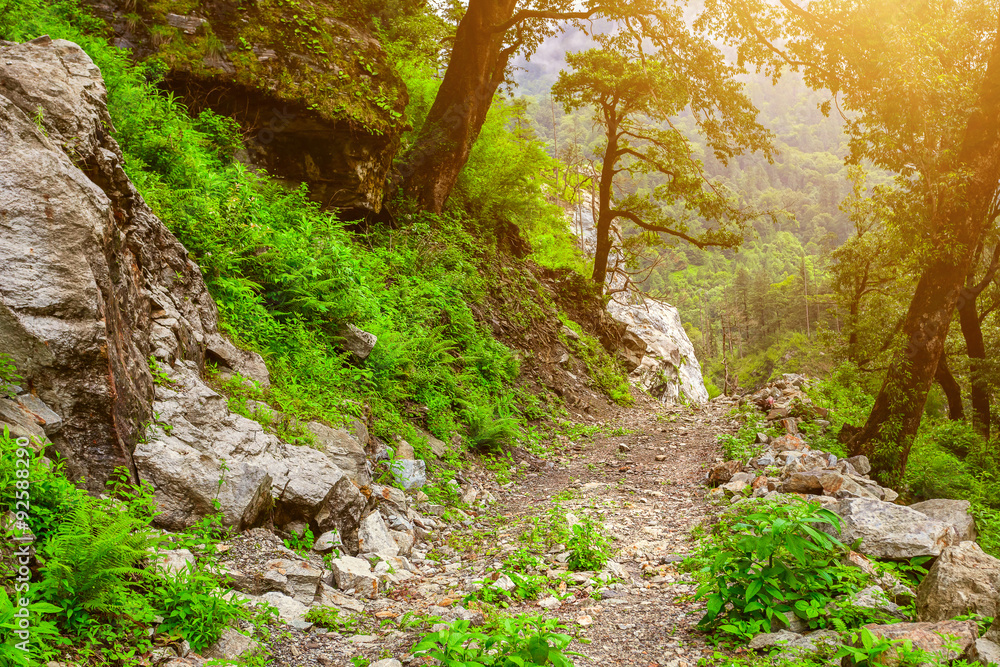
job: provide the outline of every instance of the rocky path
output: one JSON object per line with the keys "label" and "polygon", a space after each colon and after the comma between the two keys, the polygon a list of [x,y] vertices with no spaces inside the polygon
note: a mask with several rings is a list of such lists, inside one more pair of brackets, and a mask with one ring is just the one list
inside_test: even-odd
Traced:
{"label": "rocky path", "polygon": [[547,576],[553,594],[544,591],[537,600],[516,602],[503,612],[537,614],[558,618],[580,638],[571,648],[582,654],[575,664],[692,667],[710,651],[694,628],[701,606],[686,599],[695,589],[673,565],[691,548],[689,531],[706,516],[703,481],[707,462],[716,459],[716,434],[735,431],[735,424],[727,418],[729,403],[714,402],[703,408],[665,408],[649,404],[619,412],[606,421],[601,433],[592,437],[560,438],[562,447],[545,461],[521,452],[511,480],[500,484],[485,470],[469,469],[462,474],[496,499],[471,519],[436,532],[430,543],[417,544],[410,558],[411,572],[382,598],[366,600],[352,627],[326,631],[313,627],[304,632],[278,625],[269,644],[277,666],[350,665],[352,660],[398,660],[405,664],[423,664],[409,654],[414,641],[438,619],[479,618],[476,601],[462,601],[483,579],[504,575],[503,561],[525,544],[521,535],[533,525],[545,526],[547,519],[590,516],[601,521],[613,538],[614,559],[607,569],[616,578],[603,583],[597,573],[567,572],[564,545],[552,545],[540,567],[526,571]]}

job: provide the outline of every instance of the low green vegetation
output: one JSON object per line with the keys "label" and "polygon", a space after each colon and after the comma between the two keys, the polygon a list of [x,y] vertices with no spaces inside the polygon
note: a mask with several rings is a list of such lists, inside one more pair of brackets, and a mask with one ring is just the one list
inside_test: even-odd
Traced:
{"label": "low green vegetation", "polygon": [[723,513],[704,539],[688,567],[695,569],[700,582],[696,597],[705,600],[707,610],[698,625],[705,630],[744,641],[762,632],[775,632],[790,625],[789,616],[796,616],[814,629],[830,627],[842,631],[870,622],[883,621],[880,614],[867,614],[849,606],[833,606],[837,611],[831,614],[828,605],[840,596],[849,596],[865,587],[867,577],[858,569],[843,565],[838,558],[847,550],[831,533],[839,533],[840,518],[820,505],[794,498],[776,501],[748,500]]}
{"label": "low green vegetation", "polygon": [[567,649],[574,639],[564,631],[568,630],[556,619],[546,619],[540,616],[521,615],[517,617],[501,619],[481,630],[471,628],[469,621],[457,620],[444,629],[424,635],[413,648],[413,655],[434,659],[443,667],[466,667],[474,665],[480,667],[572,667],[571,655],[579,655]]}
{"label": "low green vegetation", "polygon": [[758,433],[763,433],[774,438],[778,433],[777,428],[768,425],[764,417],[754,405],[748,404],[730,412],[729,416],[740,422],[740,427],[735,435],[723,434],[717,437],[718,442],[721,447],[726,460],[736,460],[745,462],[752,458],[759,456],[767,445],[758,441]]}
{"label": "low green vegetation", "polygon": [[[45,458],[42,448],[22,447],[5,431],[0,438],[0,513],[13,512],[33,535],[38,572],[30,586],[32,635],[29,653],[9,650],[18,641],[11,623],[2,621],[15,611],[7,595],[0,596],[0,654],[9,660],[4,665],[44,664],[52,660],[72,660],[82,664],[127,665],[166,639],[186,640],[197,652],[217,641],[224,629],[238,619],[261,625],[269,616],[269,611],[253,612],[243,606],[239,599],[225,597],[225,582],[200,565],[167,572],[156,565],[162,552],[171,546],[150,525],[156,513],[149,486],[131,487],[124,472],[112,479],[103,497],[90,496],[68,481],[61,463]],[[25,510],[14,465],[15,460],[27,460],[30,484],[30,510]],[[205,558],[211,560],[214,545],[203,525],[182,538],[191,545],[198,544]],[[16,523],[3,529],[7,545],[24,532]],[[13,579],[13,572],[4,572],[3,579]],[[156,636],[148,634],[149,627],[156,627]]]}

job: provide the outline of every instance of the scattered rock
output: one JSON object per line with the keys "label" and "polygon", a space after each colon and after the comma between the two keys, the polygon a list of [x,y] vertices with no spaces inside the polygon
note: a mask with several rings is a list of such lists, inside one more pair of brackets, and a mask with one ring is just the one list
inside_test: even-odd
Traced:
{"label": "scattered rock", "polygon": [[[923,556],[937,556],[946,547],[958,541],[954,529],[948,524],[930,519],[924,515],[909,508],[873,499],[861,498],[845,498],[830,506],[831,510],[842,517],[842,529],[839,538],[844,544],[850,544],[859,539],[863,540],[857,551],[870,557],[900,560]],[[830,533],[833,528],[825,527]]]}
{"label": "scattered rock", "polygon": [[346,556],[331,561],[332,578],[337,588],[343,591],[353,590],[359,595],[372,599],[377,598],[379,591],[379,583],[377,578],[372,572],[368,562],[362,559]]}
{"label": "scattered rock", "polygon": [[380,513],[372,511],[361,523],[358,531],[359,549],[360,553],[373,553],[385,557],[397,556],[399,552],[399,547],[389,531]]}
{"label": "scattered rock", "polygon": [[[902,623],[886,625],[865,625],[877,637],[892,640],[909,640],[913,648],[922,650],[935,655],[945,661],[955,660],[964,654],[974,643],[978,636],[978,630],[974,621],[944,621],[936,623]],[[881,656],[880,663],[889,667],[899,667],[900,657],[895,649],[891,649]],[[956,647],[949,648],[953,641]]]}
{"label": "scattered rock", "polygon": [[368,357],[375,346],[378,340],[375,335],[360,329],[351,324],[347,324],[344,328],[340,330],[339,334],[343,348],[352,353],[359,360],[364,361]]}
{"label": "scattered rock", "polygon": [[967,651],[967,657],[969,661],[978,662],[983,665],[1000,665],[1000,645],[988,639],[980,638],[971,645]]}
{"label": "scattered rock", "polygon": [[427,481],[426,474],[426,463],[422,460],[397,460],[392,463],[392,473],[394,478],[398,484],[407,490],[418,488],[425,486]]}
{"label": "scattered rock", "polygon": [[230,627],[225,629],[217,642],[202,651],[202,656],[206,658],[234,661],[253,651],[259,646],[258,642]]}
{"label": "scattered rock", "polygon": [[945,547],[917,589],[916,609],[918,621],[940,621],[971,613],[978,613],[985,616],[996,617],[1000,611],[1000,560],[986,554],[975,542],[965,541],[957,545]]}

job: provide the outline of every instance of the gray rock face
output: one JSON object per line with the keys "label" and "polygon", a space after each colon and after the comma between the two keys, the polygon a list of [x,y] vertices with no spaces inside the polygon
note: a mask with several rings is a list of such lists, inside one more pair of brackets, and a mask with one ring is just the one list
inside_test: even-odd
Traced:
{"label": "gray rock face", "polygon": [[[106,91],[98,69],[76,44],[47,38],[24,44],[0,44],[0,210],[6,211],[0,224],[0,348],[12,355],[25,382],[62,419],[63,427],[51,436],[56,449],[65,456],[70,477],[85,476],[91,490],[101,489],[114,467],[132,464],[131,451],[152,415],[153,383],[147,360],[156,348],[155,335],[158,327],[183,344],[185,357],[201,364],[205,334],[216,330],[217,313],[196,266],[188,259],[186,250],[150,211],[124,174],[120,149],[105,128],[112,126],[105,105]],[[90,179],[77,165],[86,169],[101,185]],[[45,134],[34,124],[39,117]]]}
{"label": "gray rock face", "polygon": [[310,447],[298,446],[282,443],[266,465],[273,482],[273,493],[275,500],[275,514],[274,521],[276,525],[285,525],[301,520],[313,522],[335,493],[334,489],[341,480],[349,480],[342,470],[333,463],[324,453]]}
{"label": "gray rock face", "polygon": [[971,503],[966,500],[933,499],[914,504],[909,507],[933,519],[952,525],[956,529],[960,541],[975,541],[977,536],[975,521],[970,513]]}
{"label": "gray rock face", "polygon": [[259,354],[238,348],[220,334],[212,333],[206,337],[206,358],[218,364],[221,371],[226,374],[238,373],[242,376],[255,382],[262,388],[268,388],[270,384],[270,375],[263,359]]}
{"label": "gray rock face", "polygon": [[844,498],[828,508],[843,518],[840,540],[849,545],[860,537],[863,541],[857,551],[873,558],[906,559],[921,556],[938,556],[945,547],[957,542],[957,535],[950,525],[934,520],[912,509],[873,499],[857,498]]}
{"label": "gray rock face", "polygon": [[973,612],[992,617],[996,617],[1000,611],[1000,561],[984,552],[975,542],[965,541],[957,545],[945,548],[936,560],[918,588],[916,601],[917,617],[920,621],[942,621]]}
{"label": "gray rock face", "polygon": [[359,551],[363,553],[373,553],[385,557],[393,557],[399,555],[399,548],[392,536],[381,515],[377,512],[371,512],[361,523],[358,531],[359,545]]}
{"label": "gray rock face", "polygon": [[322,451],[341,469],[360,484],[369,485],[371,480],[367,468],[367,460],[364,446],[355,435],[345,429],[335,429],[318,422],[310,422],[306,425],[315,436],[318,448]]}
{"label": "gray rock face", "polygon": [[633,304],[623,295],[617,295],[608,303],[607,311],[614,319],[627,325],[629,330],[646,344],[646,350],[638,366],[630,374],[631,379],[664,402],[670,403],[685,402],[700,404],[708,401],[708,392],[704,385],[701,369],[692,344],[687,335],[677,309],[672,306],[655,301]]}
{"label": "gray rock face", "polygon": [[179,530],[192,524],[200,517],[214,512],[214,502],[218,500],[225,523],[242,529],[258,524],[271,507],[272,478],[266,466],[270,452],[276,452],[281,444],[275,437],[265,433],[258,423],[229,412],[226,400],[202,382],[192,362],[182,362],[174,368],[164,367],[172,382],[171,387],[157,386],[153,408],[159,416],[159,424],[135,450],[134,459],[141,478],[153,484],[157,504],[163,513],[156,519],[159,525],[172,530]]}

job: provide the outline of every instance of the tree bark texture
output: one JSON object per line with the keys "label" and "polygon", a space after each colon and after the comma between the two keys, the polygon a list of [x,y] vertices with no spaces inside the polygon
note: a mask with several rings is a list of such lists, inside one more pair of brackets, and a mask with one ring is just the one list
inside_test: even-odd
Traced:
{"label": "tree bark texture", "polygon": [[468,159],[471,148],[478,136],[497,90],[504,80],[507,64],[517,48],[504,46],[505,31],[499,28],[512,18],[518,0],[470,0],[466,13],[458,27],[449,65],[433,104],[402,169],[404,191],[416,200],[421,209],[440,213]]}

